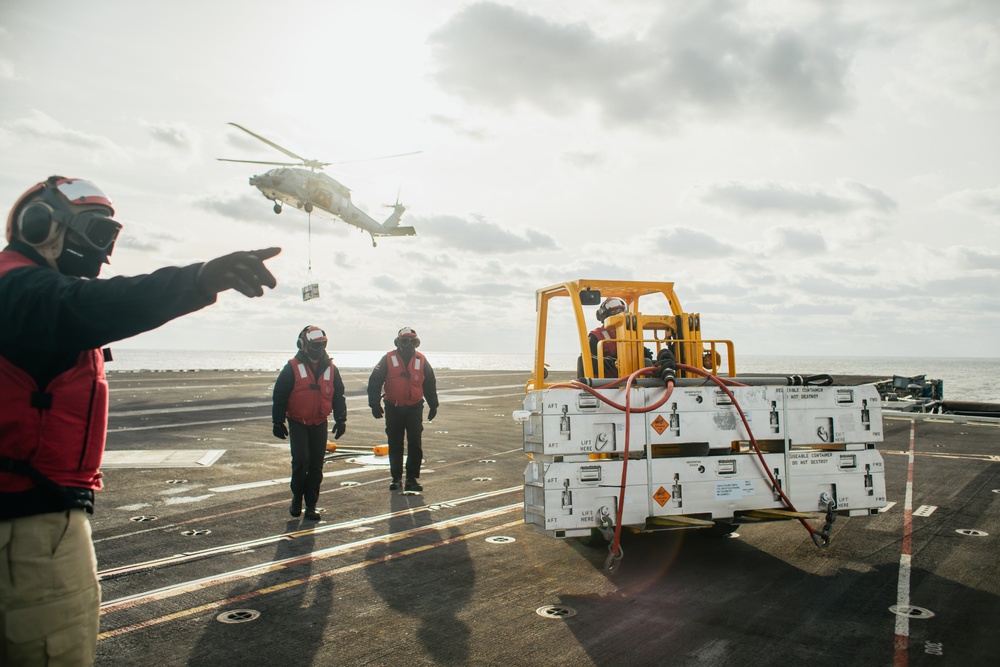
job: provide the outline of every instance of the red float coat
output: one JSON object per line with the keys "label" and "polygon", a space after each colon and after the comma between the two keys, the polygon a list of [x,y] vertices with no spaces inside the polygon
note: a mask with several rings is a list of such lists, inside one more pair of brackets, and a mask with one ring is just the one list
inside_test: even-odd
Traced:
{"label": "red float coat", "polygon": [[[415,351],[408,364],[398,351],[389,351],[386,356],[387,365],[384,392],[385,400],[398,406],[410,406],[420,403],[423,399],[424,368],[427,362],[420,352]],[[403,375],[404,371],[408,373],[409,377]]]}
{"label": "red float coat", "polygon": [[605,358],[617,355],[617,345],[615,341],[616,335],[615,329],[611,327],[601,326],[592,330],[590,333],[597,341],[602,341]]}
{"label": "red float coat", "polygon": [[294,357],[288,361],[292,368],[294,377],[294,384],[288,399],[287,417],[303,424],[312,426],[321,424],[326,421],[333,408],[334,386],[334,366],[332,361],[319,378],[314,378],[311,367],[299,359]]}
{"label": "red float coat", "polygon": [[[104,452],[108,415],[109,395],[104,370],[104,358],[101,350],[85,350],[80,352],[76,365],[55,377],[43,391],[29,374],[0,355],[0,456],[26,462],[44,476],[61,486],[99,490],[102,486],[99,469]],[[0,471],[0,487],[6,492],[26,491],[37,486],[28,476]],[[15,253],[5,252],[0,255],[0,277],[15,268],[36,265],[28,257]]]}

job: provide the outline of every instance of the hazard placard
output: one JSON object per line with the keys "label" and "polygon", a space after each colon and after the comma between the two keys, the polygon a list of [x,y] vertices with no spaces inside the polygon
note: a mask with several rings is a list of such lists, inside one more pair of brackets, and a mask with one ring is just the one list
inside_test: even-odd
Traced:
{"label": "hazard placard", "polygon": [[662,415],[658,415],[651,423],[652,428],[660,435],[667,429],[669,425],[667,420]]}
{"label": "hazard placard", "polygon": [[653,499],[662,507],[672,498],[671,494],[661,485],[658,490],[653,494]]}

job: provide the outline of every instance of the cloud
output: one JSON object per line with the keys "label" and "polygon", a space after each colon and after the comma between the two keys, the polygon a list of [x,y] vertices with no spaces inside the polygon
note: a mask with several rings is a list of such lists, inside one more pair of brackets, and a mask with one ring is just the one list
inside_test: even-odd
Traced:
{"label": "cloud", "polygon": [[833,186],[808,185],[796,183],[750,182],[725,181],[704,184],[694,189],[693,197],[702,204],[742,215],[781,214],[799,217],[840,216],[861,213],[882,215],[894,213],[898,207],[897,202],[885,193],[871,186],[851,180],[840,180]]}
{"label": "cloud", "polygon": [[485,128],[472,125],[460,119],[442,114],[431,114],[428,118],[429,121],[435,124],[452,130],[455,134],[479,141],[487,140],[493,135]]}
{"label": "cloud", "polygon": [[947,195],[939,201],[940,205],[949,209],[962,211],[990,219],[1000,219],[1000,188],[992,189],[964,190]]}
{"label": "cloud", "polygon": [[194,147],[194,137],[190,129],[182,123],[152,123],[143,121],[141,124],[146,128],[149,135],[157,142],[175,148],[185,150],[192,150]]}
{"label": "cloud", "polygon": [[961,265],[967,268],[975,270],[984,270],[1000,271],[1000,254],[993,252],[983,252],[977,249],[963,247],[954,249]]}
{"label": "cloud", "polygon": [[737,255],[737,248],[719,241],[714,237],[699,231],[685,228],[673,228],[656,234],[655,243],[658,250],[668,256],[696,259],[713,259]]}
{"label": "cloud", "polygon": [[765,25],[745,20],[743,4],[726,0],[698,3],[679,2],[669,3],[644,35],[600,35],[586,23],[562,23],[489,1],[466,6],[430,37],[436,68],[434,79],[443,89],[471,103],[508,110],[524,102],[555,116],[570,116],[592,105],[610,125],[641,125],[667,128],[690,117],[751,117],[782,125],[823,126],[854,105],[848,78],[852,51],[845,35],[829,28],[830,17],[797,27]]}
{"label": "cloud", "polygon": [[[882,300],[909,294],[910,288],[883,283],[876,283],[863,276],[846,277],[842,276],[827,277],[826,275],[798,275],[790,277],[790,284],[794,289],[799,290],[811,298],[827,298],[837,302],[851,303],[860,299]],[[855,285],[852,281],[860,284]]]}
{"label": "cloud", "polygon": [[107,137],[76,130],[63,124],[39,110],[32,110],[31,116],[12,121],[5,128],[12,136],[30,141],[42,141],[67,147],[73,150],[82,148],[92,152],[98,157],[113,157],[123,159],[127,157],[126,153]]}
{"label": "cloud", "polygon": [[0,80],[5,80],[10,81],[18,79],[13,61],[6,58],[0,57]]}
{"label": "cloud", "polygon": [[[1000,272],[993,275],[972,275],[938,278],[933,276],[920,286],[922,297],[936,299],[936,308],[963,311],[967,314],[976,312],[978,307],[969,304],[990,303],[995,304],[1000,293]],[[997,260],[994,255],[993,261]]]}
{"label": "cloud", "polygon": [[414,224],[421,235],[439,239],[440,245],[482,254],[507,253],[542,250],[553,250],[559,248],[551,236],[533,229],[527,229],[520,234],[494,223],[480,219],[470,220],[448,215],[442,215],[415,219]]}
{"label": "cloud", "polygon": [[400,281],[393,277],[382,274],[374,277],[371,281],[372,286],[387,292],[400,293],[404,292],[404,286]]}
{"label": "cloud", "polygon": [[783,252],[787,251],[796,256],[818,255],[824,253],[827,249],[827,245],[823,235],[817,232],[790,227],[774,227],[768,232],[775,242],[775,249]]}
{"label": "cloud", "polygon": [[162,242],[164,239],[173,240],[168,237],[162,237],[153,239],[149,238],[140,239],[139,237],[128,234],[122,234],[118,239],[116,243],[116,248],[126,248],[130,250],[150,252],[153,253],[159,253],[162,247]]}
{"label": "cloud", "polygon": [[561,158],[567,163],[579,168],[590,169],[595,169],[604,165],[606,160],[604,155],[598,152],[578,151],[564,153]]}
{"label": "cloud", "polygon": [[880,7],[874,2],[875,10],[868,20],[873,24],[892,25],[893,29],[883,33],[888,41],[906,42],[905,51],[893,43],[894,50],[904,55],[892,68],[885,90],[915,112],[929,103],[944,102],[950,107],[958,105],[977,109],[987,100],[996,101],[1000,87],[1000,51],[997,47],[997,27],[1000,23],[1000,3],[979,1],[931,3],[910,2],[882,3]]}

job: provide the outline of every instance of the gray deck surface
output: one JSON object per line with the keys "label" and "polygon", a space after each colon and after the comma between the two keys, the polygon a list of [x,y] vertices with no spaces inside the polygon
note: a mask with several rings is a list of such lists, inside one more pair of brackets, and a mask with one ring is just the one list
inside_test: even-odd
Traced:
{"label": "gray deck surface", "polygon": [[[440,370],[438,374],[442,403],[437,420],[425,425],[423,495],[390,493],[388,468],[337,458],[327,463],[320,504],[325,518],[317,524],[288,516],[289,447],[270,434],[270,392],[276,373],[214,371],[111,374],[110,461],[92,522],[104,595],[97,665],[577,665],[893,665],[993,665],[1000,654],[1000,424],[886,416],[884,455],[890,509],[874,517],[837,518],[830,548],[819,550],[796,521],[741,527],[735,538],[713,538],[697,532],[626,536],[621,571],[611,577],[602,570],[606,552],[538,534],[523,524],[521,427],[510,416],[523,400],[526,372]],[[385,441],[384,422],[372,419],[364,392],[368,371],[346,371],[349,427],[338,446],[366,452]],[[913,446],[911,605],[920,608],[902,621],[889,610],[899,600],[906,486],[911,438]],[[136,464],[130,450],[146,456]]]}

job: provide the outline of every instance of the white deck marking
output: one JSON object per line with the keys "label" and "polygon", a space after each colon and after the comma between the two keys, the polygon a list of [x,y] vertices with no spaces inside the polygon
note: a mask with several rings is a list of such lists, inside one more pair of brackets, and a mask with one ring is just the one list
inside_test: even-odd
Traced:
{"label": "white deck marking", "polygon": [[175,584],[150,591],[135,594],[101,603],[101,614],[173,597],[223,583],[258,576],[267,572],[283,569],[293,564],[316,561],[351,552],[376,543],[386,543],[400,540],[415,535],[443,530],[480,520],[492,518],[523,509],[523,504],[519,502],[433,523],[383,535],[378,535],[354,542],[318,550],[307,554],[270,561],[235,570]]}
{"label": "white deck marking", "polygon": [[117,450],[105,451],[101,466],[102,469],[141,468],[191,467],[210,467],[227,451],[223,449],[201,450],[184,450],[164,449],[162,450]]}
{"label": "white deck marking", "polygon": [[[912,558],[912,505],[915,453],[915,420],[910,425],[907,477],[904,507],[904,515],[903,538],[897,587],[897,607],[901,608],[910,607],[910,585]],[[904,614],[897,614],[895,620],[894,653],[894,667],[905,667],[909,662],[908,658],[909,638],[909,617]]]}

